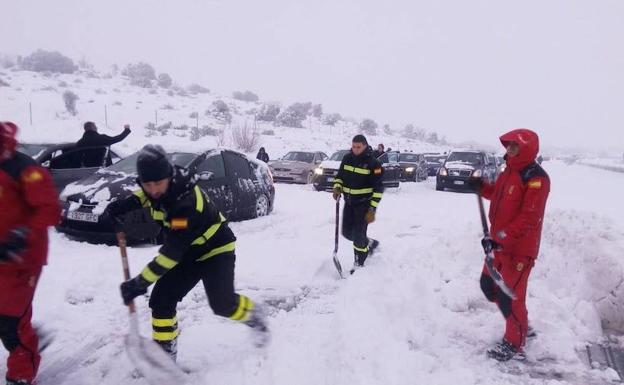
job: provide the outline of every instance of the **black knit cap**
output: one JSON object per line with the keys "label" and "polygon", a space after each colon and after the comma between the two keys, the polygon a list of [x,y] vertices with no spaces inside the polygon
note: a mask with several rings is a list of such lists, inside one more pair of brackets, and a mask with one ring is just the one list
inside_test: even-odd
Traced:
{"label": "black knit cap", "polygon": [[368,144],[367,140],[364,135],[360,134],[358,134],[353,138],[352,142],[359,143]]}
{"label": "black knit cap", "polygon": [[159,181],[173,176],[173,167],[167,157],[165,150],[160,145],[150,145],[143,146],[137,159],[137,171],[140,182],[150,182]]}

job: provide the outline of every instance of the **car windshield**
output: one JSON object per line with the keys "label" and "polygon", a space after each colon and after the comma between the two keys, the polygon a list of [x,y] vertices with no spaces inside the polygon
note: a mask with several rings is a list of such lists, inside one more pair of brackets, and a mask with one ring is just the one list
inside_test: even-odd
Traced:
{"label": "car windshield", "polygon": [[[138,151],[130,156],[107,168],[107,171],[119,172],[123,173],[132,174],[136,173],[136,162],[139,155]],[[185,167],[189,165],[197,156],[197,155],[190,153],[170,153],[166,155],[175,165]]]}
{"label": "car windshield", "polygon": [[35,158],[39,155],[46,149],[51,145],[41,144],[20,144],[18,147],[18,151],[19,151],[31,157]]}
{"label": "car windshield", "polygon": [[452,152],[447,159],[447,162],[456,162],[474,165],[479,165],[483,163],[483,158],[482,154],[475,152]]}
{"label": "car windshield", "polygon": [[330,160],[335,161],[342,161],[345,155],[349,153],[349,150],[341,150],[336,152],[331,155]]}
{"label": "car windshield", "polygon": [[281,159],[291,161],[296,161],[308,163],[312,163],[314,159],[314,153],[308,152],[289,152]]}
{"label": "car windshield", "polygon": [[405,153],[401,153],[400,156],[400,161],[403,162],[418,162],[418,160],[419,156],[416,154]]}
{"label": "car windshield", "polygon": [[425,156],[425,160],[429,163],[443,163],[445,159],[445,157],[433,156]]}

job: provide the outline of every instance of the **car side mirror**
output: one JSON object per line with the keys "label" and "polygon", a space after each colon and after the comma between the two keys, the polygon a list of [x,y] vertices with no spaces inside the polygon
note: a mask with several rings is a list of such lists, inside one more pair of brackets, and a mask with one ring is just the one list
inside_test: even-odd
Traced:
{"label": "car side mirror", "polygon": [[197,174],[198,179],[204,181],[208,181],[214,178],[214,173],[209,171],[204,171]]}
{"label": "car side mirror", "polygon": [[50,160],[48,160],[44,162],[40,165],[45,168],[49,168],[50,166]]}

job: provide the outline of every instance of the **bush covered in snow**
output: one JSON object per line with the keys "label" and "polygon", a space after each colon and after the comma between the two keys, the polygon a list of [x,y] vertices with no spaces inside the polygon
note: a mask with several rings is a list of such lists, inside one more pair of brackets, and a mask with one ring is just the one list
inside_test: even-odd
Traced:
{"label": "bush covered in snow", "polygon": [[327,114],[323,115],[321,120],[323,124],[331,126],[335,126],[341,119],[342,121],[342,116],[338,113],[329,113],[331,114]]}
{"label": "bush covered in snow", "polygon": [[233,94],[233,98],[237,100],[248,102],[255,102],[259,101],[259,99],[258,95],[248,90],[243,92],[237,91],[236,90]]}
{"label": "bush covered in snow", "polygon": [[194,127],[192,127],[191,130],[190,140],[192,141],[196,141],[203,137],[208,136],[218,136],[220,132],[220,131],[210,126],[204,126],[200,128]]}
{"label": "bush covered in snow", "polygon": [[130,84],[144,88],[148,88],[152,87],[152,82],[156,80],[156,73],[153,67],[149,64],[142,62],[134,64],[129,64],[123,69],[121,73],[125,76],[129,78]]}
{"label": "bush covered in snow", "polygon": [[76,106],[76,102],[79,98],[75,93],[69,90],[66,90],[62,95],[63,101],[66,109],[70,114],[75,115],[77,114]]}
{"label": "bush covered in snow", "polygon": [[313,105],[311,109],[311,115],[316,118],[321,118],[323,114],[323,109],[321,104],[315,104],[317,105]]}
{"label": "bush covered in snow", "polygon": [[275,103],[264,103],[260,109],[257,115],[257,120],[267,122],[276,122],[277,117],[280,113],[281,108],[279,104]]}
{"label": "bush covered in snow", "polygon": [[205,115],[211,116],[220,121],[226,123],[230,123],[232,120],[232,115],[228,106],[224,101],[220,100],[215,100],[212,104],[210,109],[206,110]]}
{"label": "bush covered in snow", "polygon": [[282,126],[302,128],[302,123],[307,117],[313,105],[309,102],[305,103],[294,103],[288,107],[278,115],[277,119],[277,123]]}
{"label": "bush covered in snow", "polygon": [[370,135],[376,135],[377,131],[378,125],[375,121],[369,118],[365,118],[359,125],[359,129],[364,133]]}
{"label": "bush covered in snow", "polygon": [[426,132],[424,129],[416,127],[412,124],[407,124],[404,128],[401,134],[402,137],[410,139],[414,139],[424,141],[426,136]]}
{"label": "bush covered in snow", "polygon": [[191,94],[205,94],[210,93],[210,90],[200,85],[195,83],[188,86],[187,89]]}
{"label": "bush covered in snow", "polygon": [[8,87],[10,86],[9,83],[8,83],[1,78],[0,79],[0,87]]}
{"label": "bush covered in snow", "polygon": [[157,82],[158,86],[162,88],[169,88],[172,86],[173,82],[171,76],[165,73],[162,73],[158,75]]}
{"label": "bush covered in snow", "polygon": [[0,67],[3,68],[11,68],[15,66],[16,65],[16,61],[12,56],[3,54],[0,53]]}
{"label": "bush covered in snow", "polygon": [[266,129],[268,130],[263,130],[261,134],[267,136],[273,136],[275,135],[275,131],[271,129]]}
{"label": "bush covered in snow", "polygon": [[246,124],[243,126],[237,126],[233,127],[232,134],[233,145],[234,144],[238,150],[248,153],[256,150],[258,146],[260,141],[260,137],[257,132],[257,130],[252,128]]}
{"label": "bush covered in snow", "polygon": [[163,136],[167,135],[168,131],[173,128],[173,124],[170,121],[157,126],[152,122],[150,122],[145,125],[145,130],[147,131],[145,136],[148,137],[154,136],[158,134],[162,135]]}
{"label": "bush covered in snow", "polygon": [[79,69],[70,58],[63,55],[57,51],[52,51],[38,50],[27,56],[21,59],[19,64],[22,69],[37,72],[46,72],[70,74],[75,72]]}

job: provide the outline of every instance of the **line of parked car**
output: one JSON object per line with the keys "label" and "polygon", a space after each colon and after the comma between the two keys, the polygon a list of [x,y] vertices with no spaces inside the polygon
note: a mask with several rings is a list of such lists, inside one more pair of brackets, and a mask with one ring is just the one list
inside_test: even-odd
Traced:
{"label": "line of parked car", "polygon": [[[22,144],[19,150],[31,156],[40,164],[49,170],[59,191],[62,204],[62,221],[57,227],[58,231],[78,239],[100,243],[114,243],[115,237],[111,221],[105,214],[105,209],[110,202],[129,196],[138,186],[136,179],[136,160],[138,152],[123,159],[106,147],[76,148],[74,144]],[[238,152],[222,149],[214,149],[202,153],[172,152],[168,154],[173,164],[194,170],[199,184],[228,220],[235,221],[259,217],[269,214],[274,207],[275,191],[272,177],[267,165]],[[128,218],[134,225],[127,229],[129,242],[159,242],[158,227],[144,210],[139,210]],[[92,164],[85,164],[85,159],[91,159]]]}

